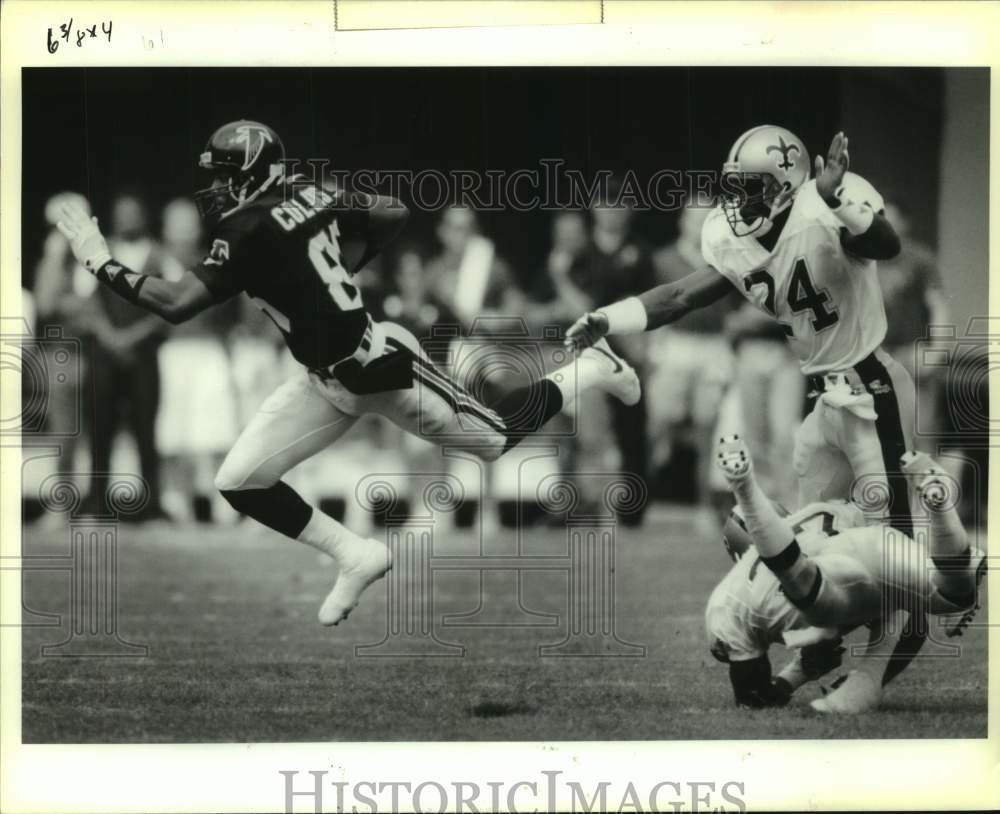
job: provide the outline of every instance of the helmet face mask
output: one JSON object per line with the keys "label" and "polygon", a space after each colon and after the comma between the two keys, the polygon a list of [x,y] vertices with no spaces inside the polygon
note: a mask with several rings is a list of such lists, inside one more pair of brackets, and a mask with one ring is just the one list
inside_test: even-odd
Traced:
{"label": "helmet face mask", "polygon": [[757,233],[763,229],[765,233],[770,221],[783,207],[776,207],[779,197],[786,187],[769,174],[745,173],[725,173],[722,179],[721,203],[732,231],[737,236],[745,236]]}
{"label": "helmet face mask", "polygon": [[193,196],[202,219],[209,222],[217,220],[226,212],[239,205],[241,200],[232,175],[226,171],[220,170],[213,173],[211,184],[195,192]]}

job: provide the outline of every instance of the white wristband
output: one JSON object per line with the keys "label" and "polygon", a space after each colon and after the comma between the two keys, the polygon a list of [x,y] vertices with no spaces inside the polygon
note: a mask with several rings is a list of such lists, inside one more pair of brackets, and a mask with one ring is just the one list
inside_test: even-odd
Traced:
{"label": "white wristband", "polygon": [[871,225],[874,219],[874,212],[870,207],[864,204],[857,203],[850,199],[841,197],[839,206],[835,209],[831,209],[834,215],[839,219],[852,235],[859,235],[865,233]]}
{"label": "white wristband", "polygon": [[104,251],[85,259],[84,264],[85,268],[92,273],[96,273],[104,264],[112,259],[111,253]]}
{"label": "white wristband", "polygon": [[645,307],[638,297],[633,296],[597,310],[606,316],[609,325],[608,334],[625,334],[640,333],[646,330],[648,322],[648,317]]}

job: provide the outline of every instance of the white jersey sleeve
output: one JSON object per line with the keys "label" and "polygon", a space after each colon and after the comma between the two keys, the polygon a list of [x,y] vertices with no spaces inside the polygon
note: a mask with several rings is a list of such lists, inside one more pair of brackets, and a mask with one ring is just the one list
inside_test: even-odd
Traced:
{"label": "white jersey sleeve", "polygon": [[844,177],[842,186],[837,190],[837,196],[843,200],[849,200],[867,205],[877,213],[884,209],[885,204],[882,196],[871,183],[861,176],[847,171]]}

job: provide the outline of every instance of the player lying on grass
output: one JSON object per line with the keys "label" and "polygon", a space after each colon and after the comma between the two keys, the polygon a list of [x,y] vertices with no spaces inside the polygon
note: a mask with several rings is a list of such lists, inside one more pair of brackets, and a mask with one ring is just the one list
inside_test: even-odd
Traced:
{"label": "player lying on grass", "polygon": [[[364,589],[391,568],[390,552],[382,542],[361,537],[305,501],[281,478],[288,470],[341,438],[363,414],[378,413],[411,433],[467,450],[486,460],[495,460],[590,388],[598,388],[631,405],[640,400],[637,374],[603,342],[561,369],[503,395],[496,404],[486,406],[431,363],[413,334],[398,324],[372,320],[352,276],[383,249],[399,231],[409,212],[398,200],[379,196],[335,196],[301,176],[285,174],[284,149],[276,131],[258,122],[238,121],[222,125],[210,138],[198,161],[212,182],[194,196],[211,230],[211,251],[203,261],[175,282],[136,273],[113,259],[95,221],[77,208],[65,207],[59,225],[79,262],[120,296],[176,324],[243,291],[274,322],[301,369],[266,399],[227,455],[216,478],[216,486],[237,511],[333,557],[340,569],[337,581],[318,612],[321,623],[334,626],[348,616]],[[340,248],[351,244],[365,247],[359,259],[350,263]]]}
{"label": "player lying on grass", "polygon": [[[899,608],[922,614],[962,616],[948,631],[950,636],[962,631],[975,609],[978,584],[987,563],[983,551],[972,549],[954,507],[953,484],[926,454],[906,453],[900,470],[912,480],[928,516],[926,542],[921,533],[916,541],[890,526],[866,526],[863,514],[854,504],[844,501],[813,503],[788,517],[766,497],[756,482],[748,449],[738,435],[721,441],[717,460],[738,502],[726,530],[725,545],[737,562],[711,594],[706,610],[706,625],[713,657],[728,664],[736,703],[751,707],[782,706],[799,686],[841,665],[841,636],[862,625],[875,625]],[[865,671],[853,670],[834,692],[812,703],[818,711],[859,712],[876,707],[880,700],[882,683]],[[773,678],[767,651],[776,642],[801,648],[797,656]]]}

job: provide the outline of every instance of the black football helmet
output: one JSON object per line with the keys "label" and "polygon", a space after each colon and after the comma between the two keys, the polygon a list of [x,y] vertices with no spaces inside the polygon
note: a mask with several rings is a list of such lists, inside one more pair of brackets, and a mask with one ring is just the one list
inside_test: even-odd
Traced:
{"label": "black football helmet", "polygon": [[239,120],[222,125],[212,134],[199,158],[199,166],[212,174],[211,185],[195,192],[194,198],[203,219],[212,222],[251,199],[283,174],[285,153],[282,141],[273,129],[263,123],[247,120]]}

